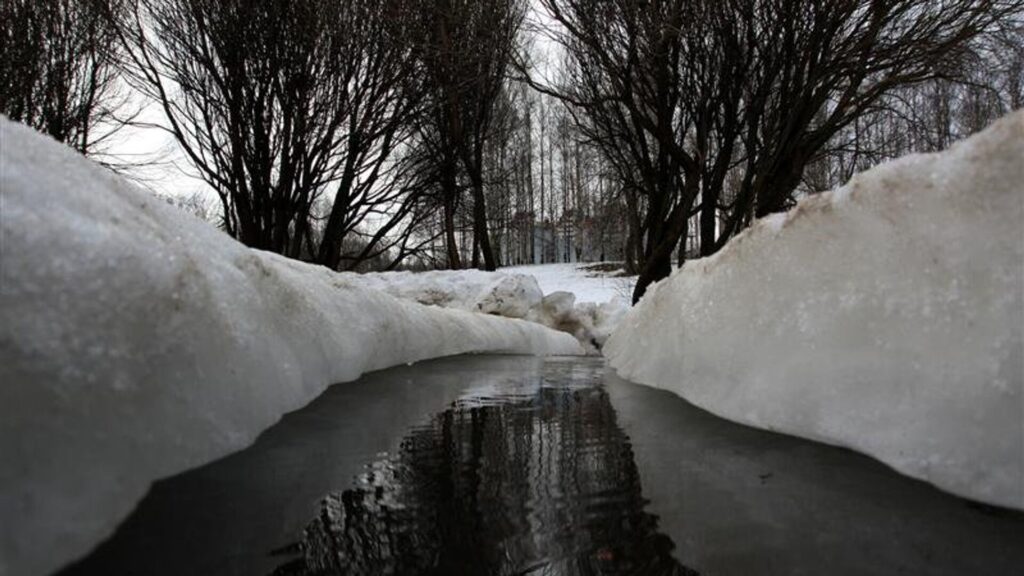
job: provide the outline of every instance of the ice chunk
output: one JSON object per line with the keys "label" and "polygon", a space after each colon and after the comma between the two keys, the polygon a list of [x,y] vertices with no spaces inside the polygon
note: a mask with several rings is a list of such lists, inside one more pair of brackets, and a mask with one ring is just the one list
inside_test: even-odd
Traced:
{"label": "ice chunk", "polygon": [[485,288],[476,301],[476,307],[480,312],[515,318],[525,318],[530,310],[541,303],[543,296],[535,279],[529,276],[518,274],[516,275],[502,275],[490,285]]}
{"label": "ice chunk", "polygon": [[[628,306],[626,297],[609,296],[609,300],[600,304],[590,301],[576,303],[577,293],[568,291],[554,291],[545,298],[532,271],[536,271],[549,284],[555,274],[566,274],[562,284],[590,296],[597,294],[609,295],[603,283],[610,279],[584,277],[574,263],[515,268],[519,272],[469,270],[413,272],[392,272],[342,275],[351,284],[378,289],[398,297],[423,304],[471,311],[513,318],[521,318],[572,334],[593,354],[601,347]],[[611,280],[632,282],[632,279],[615,278]]]}
{"label": "ice chunk", "polygon": [[542,310],[544,314],[554,322],[562,322],[570,320],[575,306],[575,296],[572,292],[558,291],[545,296],[542,301]]}

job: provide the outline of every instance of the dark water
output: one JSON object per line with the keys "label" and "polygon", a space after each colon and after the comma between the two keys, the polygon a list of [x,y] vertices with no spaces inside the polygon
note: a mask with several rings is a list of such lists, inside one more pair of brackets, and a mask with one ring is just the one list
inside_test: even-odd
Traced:
{"label": "dark water", "polygon": [[868,458],[843,450],[750,429],[718,419],[667,393],[627,383],[609,374],[599,360],[480,356],[442,360],[380,372],[357,382],[336,386],[265,433],[251,448],[202,468],[159,482],[112,538],[63,574],[254,574],[259,575],[448,574],[1024,574],[1024,514],[972,504],[896,474]]}
{"label": "dark water", "polygon": [[607,393],[599,386],[575,387],[556,378],[553,384],[542,383],[536,389],[460,400],[406,435],[396,453],[377,459],[350,489],[329,494],[300,541],[284,549],[297,557],[276,570],[276,574],[317,575],[340,574],[511,574],[534,573],[579,574],[682,574],[686,572],[670,556],[671,540],[657,531],[657,519],[645,511],[639,478],[628,439],[618,426]]}

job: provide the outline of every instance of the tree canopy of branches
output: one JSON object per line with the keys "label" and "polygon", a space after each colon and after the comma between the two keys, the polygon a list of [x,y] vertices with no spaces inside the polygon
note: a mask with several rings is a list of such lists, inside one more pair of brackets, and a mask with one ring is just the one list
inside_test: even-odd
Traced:
{"label": "tree canopy of branches", "polygon": [[[1019,1],[989,0],[841,0],[826,3],[803,0],[605,0],[541,0],[560,28],[555,37],[566,49],[569,59],[565,86],[545,89],[570,104],[584,131],[614,167],[626,194],[642,266],[633,301],[640,299],[649,284],[669,274],[673,251],[686,236],[690,215],[700,213],[701,254],[711,254],[756,217],[788,208],[805,170],[838,132],[871,111],[881,98],[899,88],[940,76],[949,63],[963,56],[970,41],[1021,5]],[[728,198],[722,194],[728,181],[734,184]],[[715,222],[724,211],[724,223]]]}
{"label": "tree canopy of branches", "polygon": [[116,45],[113,32],[105,17],[107,0],[3,0],[0,4],[0,112],[71,146],[83,154],[92,154],[113,131],[100,128],[113,119],[114,109],[123,101],[117,89],[117,74],[112,47]]}
{"label": "tree canopy of branches", "polygon": [[[420,266],[481,267],[601,258],[625,259],[627,271],[640,273],[633,300],[685,258],[711,255],[758,217],[790,208],[799,196],[831,188],[873,164],[910,152],[942,149],[1024,103],[1024,0],[538,0],[143,0],[0,0],[0,111],[96,157],[116,129],[138,118],[126,108],[131,87],[163,114],[159,125],[174,138],[191,169],[217,194],[222,228],[248,245],[340,269],[392,268],[414,254]],[[532,10],[545,10],[553,22],[548,33],[565,51],[556,82],[513,77],[511,67],[530,73],[522,31]]]}
{"label": "tree canopy of branches", "polygon": [[[160,105],[166,118],[165,128],[173,135],[197,173],[217,192],[223,206],[225,231],[250,246],[312,260],[335,269],[377,256],[399,240],[387,235],[409,216],[414,201],[406,188],[396,185],[405,167],[394,154],[409,135],[405,117],[418,106],[418,90],[409,86],[412,68],[406,36],[409,11],[402,0],[129,0],[117,17],[131,83]],[[363,236],[356,253],[345,253],[346,238],[354,234]],[[330,207],[319,221],[313,207],[326,196]]]}
{"label": "tree canopy of branches", "polygon": [[454,219],[466,182],[471,195],[474,243],[474,267],[478,265],[478,253],[482,256],[484,269],[494,270],[497,264],[488,228],[484,178],[485,148],[495,132],[495,114],[500,104],[526,8],[524,0],[420,0],[417,12],[417,32],[412,44],[424,79],[425,103],[423,114],[416,119],[418,154],[425,170],[435,176],[435,188],[444,212],[444,224],[449,267],[459,268],[462,264],[456,244]]}

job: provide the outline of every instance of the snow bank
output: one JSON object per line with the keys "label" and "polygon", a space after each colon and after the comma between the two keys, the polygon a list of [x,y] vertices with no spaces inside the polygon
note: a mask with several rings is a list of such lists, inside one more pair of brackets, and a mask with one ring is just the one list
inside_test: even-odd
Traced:
{"label": "snow bank", "polygon": [[525,318],[530,310],[541,303],[543,295],[536,281],[532,276],[524,274],[509,274],[473,270],[411,272],[394,272],[359,274],[348,273],[343,276],[354,283],[380,290],[397,297],[425,304],[515,318]]}
{"label": "snow bank", "polygon": [[0,117],[0,241],[0,519],[0,574],[42,575],[87,552],[128,513],[152,481],[243,448],[284,413],[304,405],[331,383],[352,380],[367,371],[439,356],[485,351],[552,354],[581,353],[574,338],[528,322],[423,306],[356,285],[326,270],[245,248],[213,228],[140,191],[55,142]]}
{"label": "snow bank", "polygon": [[787,214],[763,219],[714,257],[693,262],[654,287],[621,323],[604,350],[612,365],[626,378],[674,391],[699,406],[736,421],[849,447],[873,456],[902,472],[963,496],[1003,506],[1024,508],[1024,354],[1022,348],[1024,281],[1024,112],[1018,112],[942,154],[910,156],[869,170],[836,191],[806,199]]}
{"label": "snow bank", "polygon": [[545,296],[539,305],[530,310],[526,318],[554,329],[572,334],[585,346],[596,352],[602,348],[617,324],[626,313],[627,307],[624,303],[615,300],[600,304],[589,302],[576,303],[576,295],[570,292],[558,291]]}
{"label": "snow bank", "polygon": [[[394,272],[359,274],[351,273],[342,276],[354,284],[386,292],[396,297],[424,304],[514,318],[520,318],[571,334],[588,349],[595,353],[605,342],[628,307],[627,301],[614,295],[601,304],[589,301],[576,303],[577,291],[589,296],[595,294],[592,285],[610,280],[603,278],[584,278],[574,264],[518,267],[514,273],[504,269],[495,273],[475,270],[412,272]],[[545,297],[538,283],[538,275],[549,281],[553,274],[564,273],[563,284],[571,291],[555,291]]]}

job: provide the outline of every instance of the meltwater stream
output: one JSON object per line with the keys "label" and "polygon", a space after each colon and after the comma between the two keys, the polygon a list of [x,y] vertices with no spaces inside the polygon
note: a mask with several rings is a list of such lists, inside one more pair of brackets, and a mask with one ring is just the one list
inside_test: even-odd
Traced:
{"label": "meltwater stream", "polygon": [[614,376],[599,359],[476,356],[445,359],[383,371],[333,388],[262,435],[252,447],[214,463],[157,483],[111,539],[62,574],[160,575],[575,574],[1020,574],[1024,564],[1024,514],[969,503],[897,474],[869,458],[845,450],[751,429],[721,420],[668,393],[628,383]]}

